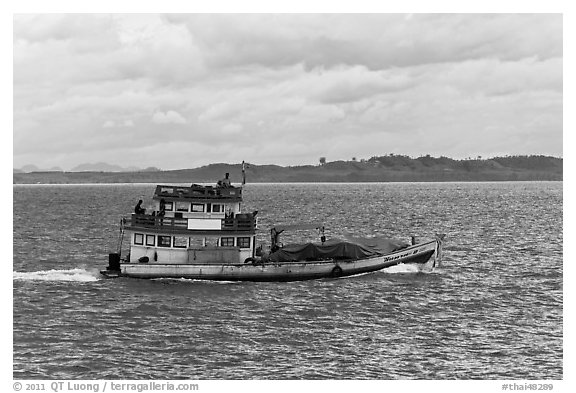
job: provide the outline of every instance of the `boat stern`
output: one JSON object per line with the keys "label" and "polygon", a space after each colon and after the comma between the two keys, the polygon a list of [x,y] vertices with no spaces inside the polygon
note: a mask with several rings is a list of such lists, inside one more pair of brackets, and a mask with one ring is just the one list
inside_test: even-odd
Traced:
{"label": "boat stern", "polygon": [[109,256],[109,263],[106,269],[100,271],[100,274],[107,278],[116,278],[121,276],[120,255],[119,253],[110,253]]}

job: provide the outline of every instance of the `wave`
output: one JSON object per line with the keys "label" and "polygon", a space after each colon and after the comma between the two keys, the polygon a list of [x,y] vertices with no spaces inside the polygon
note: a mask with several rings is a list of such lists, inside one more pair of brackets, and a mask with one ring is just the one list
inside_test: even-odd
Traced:
{"label": "wave", "polygon": [[98,281],[100,276],[98,272],[83,269],[78,268],[74,269],[64,270],[52,270],[28,272],[13,272],[13,280],[32,281],[59,281],[82,282],[89,282]]}
{"label": "wave", "polygon": [[200,279],[182,278],[165,278],[159,277],[161,278],[152,278],[151,281],[163,281],[174,282],[191,283],[214,284],[241,284],[244,282],[240,281],[236,281],[214,280]]}

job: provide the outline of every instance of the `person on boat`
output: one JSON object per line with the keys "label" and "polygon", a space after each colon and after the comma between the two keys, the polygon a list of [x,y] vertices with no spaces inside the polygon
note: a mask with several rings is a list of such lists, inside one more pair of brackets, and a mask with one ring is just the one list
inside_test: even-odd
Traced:
{"label": "person on boat", "polygon": [[144,202],[141,200],[140,199],[135,207],[135,211],[134,209],[135,214],[143,214],[145,213],[145,209],[141,207],[141,204]]}
{"label": "person on boat", "polygon": [[165,200],[163,199],[161,199],[160,202],[160,208],[158,214],[158,216],[162,216],[161,217],[165,215],[165,208],[166,208],[165,204]]}
{"label": "person on boat", "polygon": [[229,173],[225,173],[225,178],[220,180],[217,182],[217,186],[225,188],[227,188],[231,187],[231,183],[229,177]]}

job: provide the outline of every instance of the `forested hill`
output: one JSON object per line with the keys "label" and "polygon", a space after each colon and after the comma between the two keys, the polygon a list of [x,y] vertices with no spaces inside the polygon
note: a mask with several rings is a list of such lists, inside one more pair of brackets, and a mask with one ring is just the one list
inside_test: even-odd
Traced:
{"label": "forested hill", "polygon": [[[262,165],[248,164],[246,171],[247,182],[413,182],[432,181],[436,182],[449,181],[519,181],[544,180],[561,181],[563,177],[563,159],[546,156],[511,156],[486,159],[473,159],[457,160],[445,157],[436,158],[428,155],[416,158],[400,155],[386,155],[363,160],[325,162],[317,165],[292,166]],[[229,164],[219,163],[191,169],[160,171],[112,172],[67,172],[57,171],[22,173],[13,173],[13,184],[60,183],[213,183],[223,177],[224,173],[229,172],[232,182],[237,183],[241,181],[241,164]]]}

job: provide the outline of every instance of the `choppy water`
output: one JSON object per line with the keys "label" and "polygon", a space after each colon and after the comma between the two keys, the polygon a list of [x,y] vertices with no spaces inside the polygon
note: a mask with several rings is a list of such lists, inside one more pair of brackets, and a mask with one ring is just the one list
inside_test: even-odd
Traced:
{"label": "choppy water", "polygon": [[14,186],[13,335],[13,377],[19,379],[272,379],[563,379],[562,260],[562,182],[526,183],[332,184],[248,185],[244,192],[246,211],[259,210],[261,238],[265,242],[270,224],[322,219],[335,237],[345,234],[396,236],[408,240],[411,234],[427,237],[437,233],[448,233],[443,267],[431,274],[416,274],[397,269],[347,278],[288,283],[217,283],[188,280],[101,279],[97,271],[107,265],[107,253],[116,247],[119,216],[130,212],[138,198],[150,199],[155,185]]}

